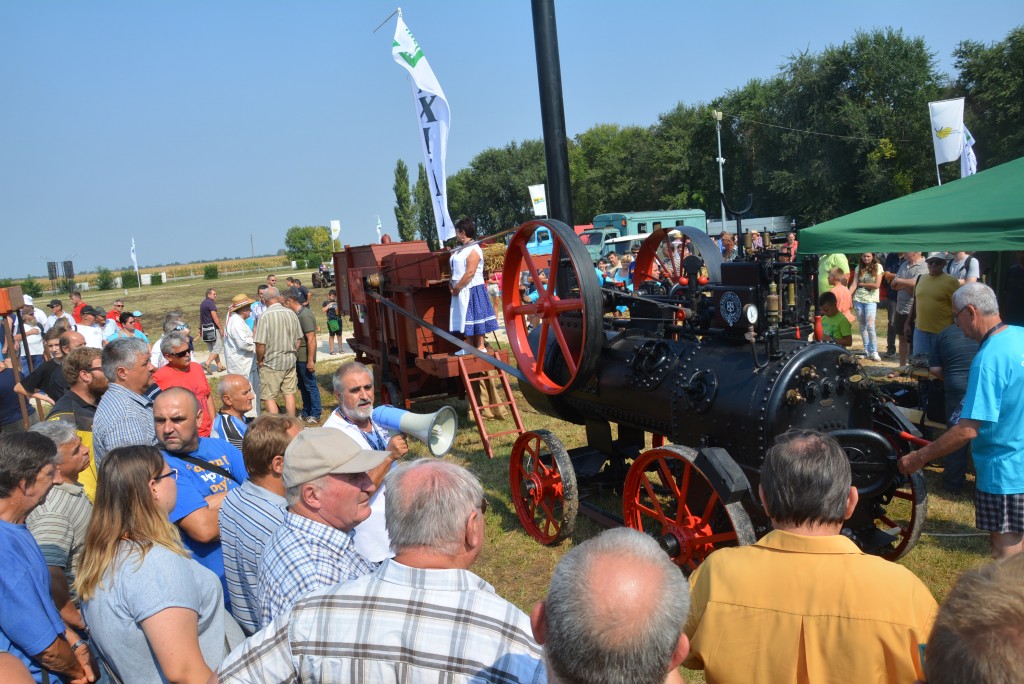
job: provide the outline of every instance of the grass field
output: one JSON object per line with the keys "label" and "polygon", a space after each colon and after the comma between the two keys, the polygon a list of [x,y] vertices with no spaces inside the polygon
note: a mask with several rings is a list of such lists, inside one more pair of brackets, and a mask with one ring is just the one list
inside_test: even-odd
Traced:
{"label": "grass field", "polygon": [[[508,455],[513,439],[500,437],[493,461],[486,456],[474,425],[467,418],[467,404],[460,400],[448,401],[460,415],[460,430],[450,459],[469,466],[482,480],[491,505],[487,514],[487,546],[475,571],[494,585],[500,594],[528,612],[536,601],[544,597],[553,567],[568,549],[594,535],[601,529],[581,515],[571,538],[559,546],[544,547],[523,533],[509,494]],[[964,495],[951,496],[940,491],[938,466],[925,470],[930,493],[928,517],[919,545],[900,562],[920,577],[940,602],[959,572],[988,561],[988,538],[974,530],[973,477]],[[125,297],[123,291],[88,293],[87,302],[107,308],[116,297],[124,297],[127,310],[142,310],[144,324],[156,339],[164,312],[179,308],[196,330],[198,326],[198,308],[208,286],[217,287],[222,317],[232,296],[242,291],[252,296],[264,277],[244,276],[210,281],[199,280],[131,290]],[[586,443],[582,427],[564,423],[538,413],[518,395],[519,408],[527,429],[547,429],[557,435],[568,450]],[[337,404],[330,391],[332,373],[345,358],[334,357],[317,363],[317,371],[326,413]],[[312,308],[324,332],[327,324],[319,308],[328,290],[311,290]],[[865,363],[868,374],[879,377],[894,368],[894,363]],[[488,422],[490,432],[514,428],[510,420]],[[879,312],[878,332],[883,339],[886,324],[883,310]],[[683,672],[688,681],[704,681],[700,672]],[[429,412],[437,409],[440,403],[417,405],[417,411]],[[414,442],[413,454],[427,456],[426,447]],[[280,284],[291,272],[277,271]],[[309,271],[297,272],[308,286]],[[350,335],[352,326],[346,320],[344,331]],[[857,337],[853,349],[862,348]],[[327,349],[321,335],[321,352]]]}

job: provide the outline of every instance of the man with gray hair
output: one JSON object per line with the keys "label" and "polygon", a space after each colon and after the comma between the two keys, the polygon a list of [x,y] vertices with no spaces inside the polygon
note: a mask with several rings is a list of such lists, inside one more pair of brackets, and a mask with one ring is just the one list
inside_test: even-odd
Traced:
{"label": "man with gray hair", "polygon": [[942,604],[929,638],[924,658],[928,684],[1006,684],[1024,682],[1024,597],[1024,555],[1018,555],[966,571],[959,577]]}
{"label": "man with gray hair", "polygon": [[48,567],[51,596],[66,625],[80,632],[86,629],[77,594],[73,590],[80,554],[84,547],[86,533],[93,507],[78,476],[90,465],[90,453],[72,423],[58,420],[39,423],[31,427],[29,431],[44,435],[56,444],[61,460],[57,468],[57,477],[45,500],[28,515],[26,524],[39,546]]}
{"label": "man with gray hair", "polygon": [[689,610],[689,593],[686,580],[680,570],[649,535],[627,528],[613,528],[574,548],[560,560],[553,574],[547,598],[536,605],[531,616],[533,634],[543,646],[549,684],[613,684],[624,682],[635,684],[661,684],[667,680],[680,681],[677,670],[689,651],[689,642],[683,630]]}
{"label": "man with gray hair", "polygon": [[423,459],[388,473],[387,526],[396,556],[383,562],[372,574],[308,594],[229,656],[220,670],[221,683],[297,681],[325,683],[343,681],[424,683],[515,682],[545,682],[541,650],[531,636],[528,617],[495,593],[492,587],[470,571],[484,544],[486,503],[479,480],[461,466],[434,459]]}
{"label": "man with gray hair", "polygon": [[155,372],[152,377],[153,382],[163,391],[173,387],[181,387],[187,389],[196,397],[200,404],[201,414],[198,433],[200,437],[210,437],[213,421],[216,411],[209,382],[202,365],[191,360],[188,338],[181,332],[174,331],[163,336],[160,347],[167,364]]}
{"label": "man with gray hair", "polygon": [[718,549],[701,564],[690,578],[692,609],[685,630],[692,648],[684,666],[704,670],[708,681],[904,682],[923,678],[917,646],[925,642],[938,607],[928,588],[906,568],[861,551],[842,531],[844,521],[849,518],[859,501],[848,457],[837,441],[825,433],[798,429],[779,436],[764,458],[758,495],[775,529],[753,545]]}
{"label": "man with gray hair", "polygon": [[[167,360],[164,356],[161,347],[164,336],[174,332],[180,332],[188,338],[190,335],[190,328],[183,318],[183,314],[179,311],[170,311],[165,316],[162,325],[162,335],[157,341],[153,343],[150,359],[154,366],[158,370],[167,364]],[[194,354],[190,356],[190,360],[194,360]]]}
{"label": "man with gray hair", "polygon": [[149,347],[143,340],[136,338],[122,338],[109,343],[102,351],[102,369],[110,384],[98,403],[93,424],[93,451],[97,468],[108,451],[121,446],[157,445],[153,419],[153,401],[145,394],[150,385],[154,369],[149,359]]}
{"label": "man with gray hair", "polygon": [[1006,325],[1000,317],[997,299],[991,288],[981,283],[966,283],[953,294],[953,320],[969,338],[978,342],[980,347],[970,367],[967,389],[958,420],[951,419],[954,425],[937,440],[919,450],[910,452],[899,460],[900,472],[913,473],[931,461],[951,453],[971,442],[976,473],[976,527],[989,532],[992,557],[1001,558],[1020,553],[1024,544],[1024,428],[1024,332],[1024,328]]}
{"label": "man with gray hair", "polygon": [[378,466],[388,456],[388,452],[369,450],[339,431],[323,428],[309,428],[294,438],[285,451],[282,475],[288,507],[284,522],[274,532],[264,550],[259,565],[257,588],[259,600],[259,627],[264,628],[276,617],[286,612],[301,597],[315,589],[354,579],[372,571],[376,567],[357,552],[352,541],[352,529],[370,515],[369,499],[376,488],[366,472]]}
{"label": "man with gray hair", "polygon": [[298,318],[291,310],[283,306],[280,292],[274,286],[264,290],[264,299],[267,307],[254,331],[255,359],[259,375],[260,397],[265,403],[265,410],[269,413],[280,413],[277,398],[280,394],[284,394],[285,412],[290,416],[296,416],[295,392],[298,386],[296,369],[297,349],[303,338]]}

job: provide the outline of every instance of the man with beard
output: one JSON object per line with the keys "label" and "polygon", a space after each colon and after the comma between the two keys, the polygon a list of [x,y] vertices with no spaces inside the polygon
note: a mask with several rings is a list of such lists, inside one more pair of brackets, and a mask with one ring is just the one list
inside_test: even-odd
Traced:
{"label": "man with beard", "polygon": [[63,420],[73,424],[83,444],[90,451],[90,461],[88,467],[79,474],[79,480],[91,501],[95,495],[97,476],[96,464],[93,454],[93,437],[92,433],[93,421],[100,398],[107,390],[109,382],[103,372],[101,361],[102,352],[98,349],[90,347],[80,347],[70,351],[64,359],[61,371],[70,389],[55,404],[48,415],[47,420]]}
{"label": "man with beard", "polygon": [[338,405],[324,424],[324,428],[339,429],[365,448],[388,452],[389,456],[380,464],[367,472],[377,489],[370,498],[371,515],[355,527],[354,542],[359,553],[371,562],[378,563],[391,556],[390,541],[385,526],[385,494],[384,477],[408,451],[408,445],[404,436],[400,434],[390,437],[387,429],[373,423],[372,418],[374,391],[372,375],[368,367],[358,362],[353,361],[341,365],[334,373],[332,382]]}

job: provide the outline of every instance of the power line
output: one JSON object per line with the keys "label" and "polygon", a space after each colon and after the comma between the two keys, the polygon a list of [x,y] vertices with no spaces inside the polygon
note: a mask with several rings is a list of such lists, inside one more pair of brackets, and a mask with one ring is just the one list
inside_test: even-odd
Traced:
{"label": "power line", "polygon": [[850,136],[827,133],[794,128],[765,122],[758,121],[736,115],[726,115],[736,121],[740,121],[778,129],[810,135],[840,139],[870,142],[879,142],[887,139],[894,142],[913,142],[908,139],[897,139],[877,137],[870,137]]}

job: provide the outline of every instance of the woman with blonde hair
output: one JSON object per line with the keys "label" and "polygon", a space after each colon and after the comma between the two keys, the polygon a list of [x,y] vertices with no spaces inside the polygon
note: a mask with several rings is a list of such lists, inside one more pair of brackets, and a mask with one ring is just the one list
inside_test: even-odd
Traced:
{"label": "woman with blonde hair", "polygon": [[167,465],[158,450],[150,445],[115,448],[103,460],[99,470],[96,498],[75,583],[85,620],[91,631],[95,646],[119,681],[205,683],[227,654],[227,637],[234,640],[242,634],[225,610],[220,582],[215,574],[190,558],[176,527],[167,518],[177,499],[176,472]]}

